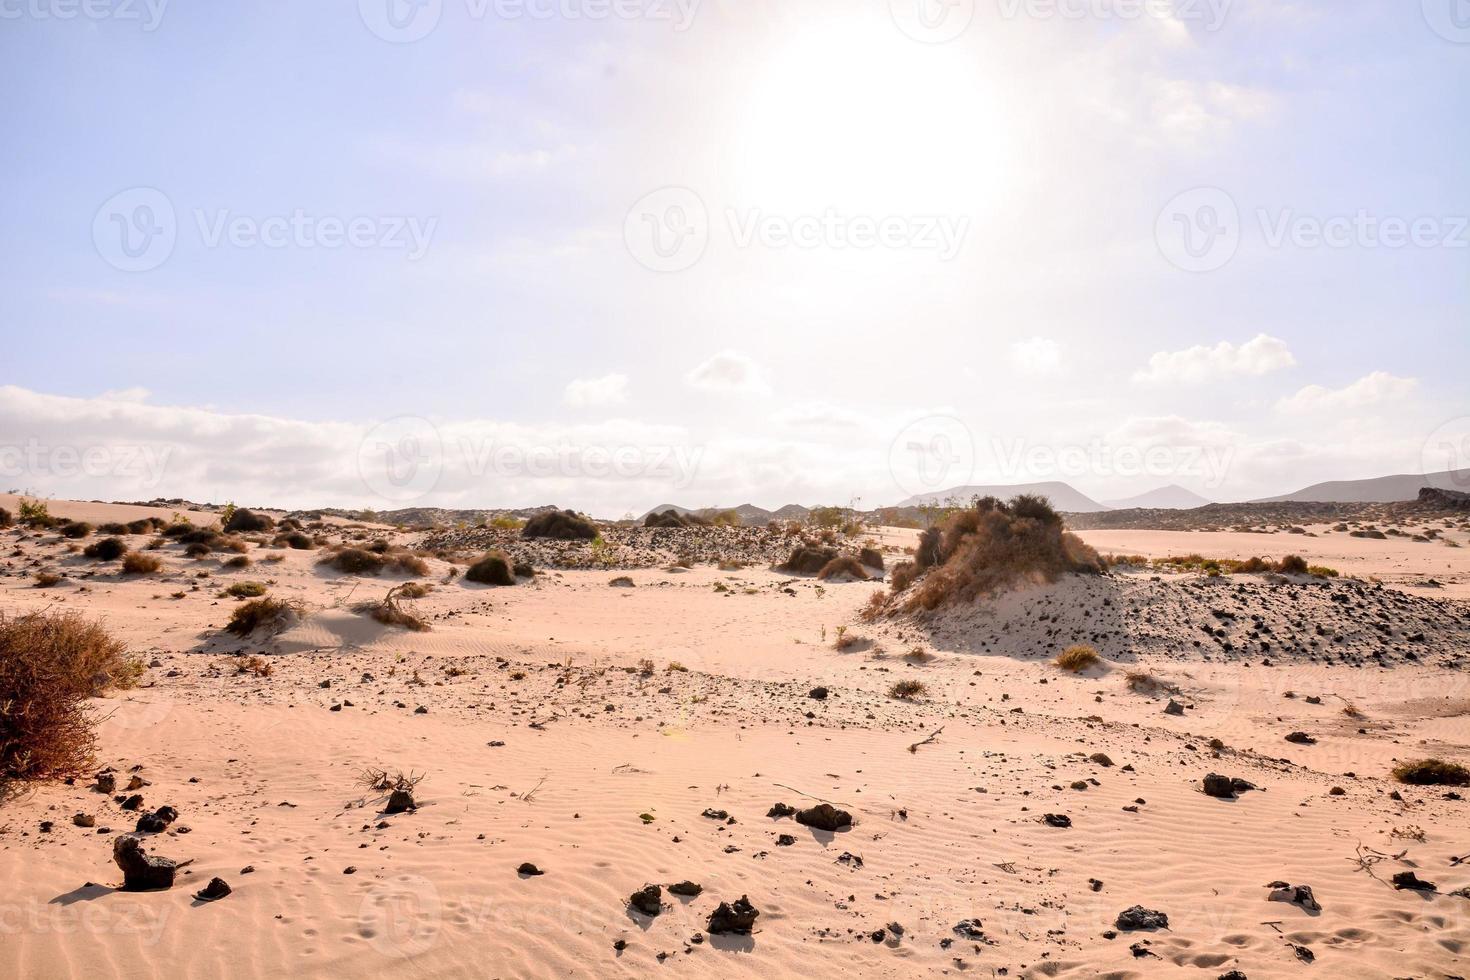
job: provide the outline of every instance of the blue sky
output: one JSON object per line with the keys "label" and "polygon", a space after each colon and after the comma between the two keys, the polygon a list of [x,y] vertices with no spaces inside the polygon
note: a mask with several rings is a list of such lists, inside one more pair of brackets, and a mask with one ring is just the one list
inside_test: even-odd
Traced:
{"label": "blue sky", "polygon": [[[893,452],[915,427],[954,434],[953,483],[1062,478],[1102,499],[1178,482],[1220,500],[1256,496],[1323,479],[1419,470],[1465,430],[1470,274],[1469,87],[1470,14],[1462,0],[1153,3],[1055,0],[961,0],[916,20],[921,0],[779,3],[762,0],[472,0],[130,5],[43,0],[0,2],[0,74],[5,81],[0,316],[6,338],[0,410],[0,482],[50,493],[110,497],[177,495],[288,504],[390,505],[363,469],[364,439],[386,419],[422,418],[436,444],[414,501],[483,506],[560,502],[611,515],[660,503],[894,502],[915,488]],[[643,452],[631,475],[591,476],[574,463],[536,474],[473,450],[487,446]],[[129,272],[117,235],[162,195],[174,244]],[[1208,207],[1224,221],[1223,243],[1192,259],[1169,234]],[[1351,221],[1419,223],[1419,243],[1393,248]],[[55,447],[102,448],[110,462],[80,472],[55,459]],[[698,250],[664,257],[639,236],[657,230]],[[144,449],[163,462],[146,476],[116,461]],[[649,460],[678,449],[689,462],[676,478]],[[1169,461],[1140,470],[1125,460],[1150,448]],[[359,243],[331,245],[333,230],[356,221]],[[1312,237],[1348,218],[1341,247]],[[1224,462],[1207,473],[1187,460],[1203,449]],[[390,8],[419,40],[386,28]],[[278,248],[258,242],[294,220]],[[1081,446],[1088,463],[1054,463]]]}

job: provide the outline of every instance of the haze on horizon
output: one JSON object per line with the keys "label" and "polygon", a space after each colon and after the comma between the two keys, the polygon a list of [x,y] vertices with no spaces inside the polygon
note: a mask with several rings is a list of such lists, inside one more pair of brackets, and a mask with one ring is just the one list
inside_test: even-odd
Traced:
{"label": "haze on horizon", "polygon": [[1060,480],[1101,501],[1177,484],[1217,501],[1259,498],[1326,481],[1470,467],[1470,413],[1462,371],[1470,353],[1470,186],[1467,182],[1470,34],[1451,17],[1455,0],[1177,3],[878,0],[863,3],[706,0],[348,2],[237,7],[29,1],[0,9],[0,75],[6,82],[0,321],[7,336],[0,382],[0,488],[77,498],[227,500],[288,507],[529,506],[552,502],[609,515],[664,504],[888,503],[946,486]]}

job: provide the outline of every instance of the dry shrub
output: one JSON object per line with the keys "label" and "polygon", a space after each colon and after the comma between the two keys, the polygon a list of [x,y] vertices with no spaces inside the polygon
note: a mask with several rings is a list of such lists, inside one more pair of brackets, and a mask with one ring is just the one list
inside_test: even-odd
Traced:
{"label": "dry shrub", "polygon": [[319,562],[349,574],[376,575],[383,571],[420,575],[426,575],[429,571],[428,565],[420,558],[406,551],[390,551],[380,552],[355,548],[342,548],[322,556]]}
{"label": "dry shrub", "polygon": [[808,574],[817,575],[830,563],[838,557],[837,551],[832,548],[803,543],[794,548],[786,561],[776,568],[780,571],[798,574]]}
{"label": "dry shrub", "polygon": [[0,506],[0,528],[9,528],[14,522],[14,515],[7,509]]}
{"label": "dry shrub", "polygon": [[163,522],[156,518],[146,518],[133,521],[127,524],[128,533],[136,535],[147,534],[156,529],[161,529],[165,526]]}
{"label": "dry shrub", "polygon": [[477,560],[466,570],[464,577],[467,581],[496,586],[515,586],[515,575],[510,559],[503,551],[492,550]]}
{"label": "dry shrub", "polygon": [[291,602],[271,597],[263,597],[246,602],[235,608],[224,630],[246,639],[263,629],[271,636],[290,627],[301,614],[300,606]]}
{"label": "dry shrub", "polygon": [[1101,658],[1093,647],[1086,645],[1073,645],[1067,649],[1055,659],[1054,664],[1060,668],[1074,673],[1078,673],[1101,663]]}
{"label": "dry shrub", "polygon": [[14,617],[0,613],[0,784],[16,780],[77,776],[91,765],[94,745],[93,718],[86,701],[110,689],[134,686],[143,671],[142,663],[125,655],[125,645],[111,637],[102,626],[75,613],[37,613]]}
{"label": "dry shrub", "polygon": [[127,545],[121,539],[114,537],[108,537],[97,541],[86,547],[83,553],[86,557],[102,561],[116,561],[128,552]]}
{"label": "dry shrub", "polygon": [[1309,566],[1306,560],[1297,555],[1289,555],[1282,558],[1277,564],[1275,570],[1282,574],[1289,574],[1304,575],[1309,573]]}
{"label": "dry shrub", "polygon": [[1066,573],[1100,574],[1105,566],[1096,551],[1065,529],[1061,518],[1043,498],[1022,494],[1007,504],[989,497],[976,502],[976,507],[953,514],[941,527],[925,533],[917,557],[921,570],[937,547],[938,564],[930,570],[909,602],[909,608],[935,609],[947,604],[968,602],[1024,582],[1053,582]]}
{"label": "dry shrub", "polygon": [[913,561],[905,561],[895,565],[890,576],[892,590],[895,595],[904,591],[916,580],[920,572],[918,567]]}
{"label": "dry shrub", "polygon": [[247,509],[236,508],[224,525],[223,530],[227,532],[234,532],[257,533],[271,530],[274,526],[274,520],[268,516],[257,514]]}
{"label": "dry shrub", "polygon": [[162,562],[158,557],[137,552],[130,552],[123,557],[122,569],[125,574],[136,575],[144,575],[157,573],[162,567]]}
{"label": "dry shrub", "polygon": [[1419,760],[1407,761],[1395,767],[1391,772],[1392,778],[1401,783],[1413,785],[1434,785],[1465,786],[1470,785],[1470,770],[1460,764],[1434,758]]}
{"label": "dry shrub", "polygon": [[870,576],[858,559],[850,555],[842,555],[833,559],[824,565],[817,574],[817,579],[825,581],[844,575],[856,581],[870,581]]}
{"label": "dry shrub", "polygon": [[922,681],[911,679],[896,681],[887,692],[890,697],[901,700],[910,700],[923,695],[927,692],[927,687]]}
{"label": "dry shrub", "polygon": [[88,523],[79,521],[72,521],[62,526],[59,532],[62,537],[70,539],[80,539],[85,537],[92,533],[93,529],[92,525]]}
{"label": "dry shrub", "polygon": [[882,589],[875,590],[859,614],[861,619],[865,622],[874,622],[882,613],[886,605],[887,597]]}
{"label": "dry shrub", "polygon": [[237,555],[224,562],[223,567],[231,569],[242,569],[250,567],[252,563],[250,558],[245,555]]}
{"label": "dry shrub", "polygon": [[208,544],[201,542],[195,542],[186,546],[185,553],[186,557],[197,559],[201,559],[208,556],[211,552],[211,548]]}
{"label": "dry shrub", "polygon": [[100,524],[97,528],[97,533],[104,535],[126,535],[132,533],[126,524],[114,522]]}
{"label": "dry shrub", "polygon": [[659,513],[649,514],[644,521],[644,526],[648,528],[657,528],[680,529],[695,526],[704,526],[711,523],[692,514],[682,515],[672,509]]}
{"label": "dry shrub", "polygon": [[557,511],[553,510],[537,514],[528,520],[522,530],[522,537],[527,538],[549,538],[561,540],[595,540],[599,534],[597,525],[587,518],[572,511]]}
{"label": "dry shrub", "polygon": [[410,584],[389,590],[383,600],[376,602],[365,602],[354,607],[356,612],[370,616],[380,623],[390,626],[396,626],[418,632],[428,631],[430,627],[426,622],[404,609],[398,601],[408,587],[417,583]]}
{"label": "dry shrub", "polygon": [[37,588],[49,588],[57,585],[64,580],[64,576],[58,573],[50,571],[41,571],[34,574],[35,584]]}
{"label": "dry shrub", "polygon": [[1176,685],[1160,679],[1146,672],[1133,670],[1126,673],[1125,677],[1128,688],[1139,694],[1177,693],[1178,689]]}
{"label": "dry shrub", "polygon": [[236,658],[236,674],[252,674],[258,677],[270,677],[273,673],[273,665],[266,659],[258,655],[241,655]]}
{"label": "dry shrub", "polygon": [[407,599],[418,599],[426,596],[433,591],[434,585],[427,583],[410,582],[398,587],[398,592],[401,597]]}
{"label": "dry shrub", "polygon": [[240,599],[256,598],[266,595],[267,587],[262,583],[251,581],[232,583],[224,590],[224,594],[230,597]]}
{"label": "dry shrub", "polygon": [[295,550],[311,550],[314,546],[313,538],[299,531],[293,531],[288,533],[282,534],[273,539],[272,545],[276,547],[286,547]]}

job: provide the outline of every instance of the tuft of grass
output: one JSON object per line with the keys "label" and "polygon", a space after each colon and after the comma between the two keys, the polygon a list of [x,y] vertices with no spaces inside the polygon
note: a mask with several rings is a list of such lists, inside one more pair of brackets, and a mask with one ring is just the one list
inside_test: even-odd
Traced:
{"label": "tuft of grass", "polygon": [[289,628],[301,614],[300,605],[271,597],[262,597],[243,603],[235,608],[224,630],[243,638],[248,638],[260,631],[266,631],[270,636]]}
{"label": "tuft of grass", "polygon": [[902,700],[912,700],[923,695],[927,692],[927,687],[922,681],[911,679],[896,681],[889,689],[888,694],[891,698]]}
{"label": "tuft of grass", "polygon": [[134,575],[145,575],[157,573],[162,567],[162,561],[158,557],[138,552],[129,552],[123,557],[122,569],[125,574]]}
{"label": "tuft of grass", "polygon": [[1470,770],[1459,764],[1435,758],[1407,761],[1395,767],[1391,772],[1392,778],[1398,782],[1411,785],[1429,785],[1470,786]]}
{"label": "tuft of grass", "polygon": [[262,583],[251,581],[243,581],[231,584],[224,590],[223,594],[231,598],[242,599],[257,598],[263,596],[267,593],[267,587]]}
{"label": "tuft of grass", "polygon": [[132,687],[144,671],[141,662],[126,655],[124,644],[111,636],[102,626],[75,613],[42,612],[13,617],[0,613],[0,783],[81,775],[93,762],[95,715],[86,702],[112,688]]}
{"label": "tuft of grass", "polygon": [[1073,673],[1079,673],[1101,663],[1101,658],[1092,646],[1078,644],[1068,648],[1054,660],[1054,664],[1058,667]]}

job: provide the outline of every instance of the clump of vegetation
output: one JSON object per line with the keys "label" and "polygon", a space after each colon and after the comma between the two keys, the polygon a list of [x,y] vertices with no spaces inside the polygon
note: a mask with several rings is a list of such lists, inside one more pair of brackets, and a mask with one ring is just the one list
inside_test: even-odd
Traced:
{"label": "clump of vegetation", "polygon": [[35,582],[37,588],[49,588],[57,585],[64,580],[64,576],[53,571],[44,570],[36,572],[34,576]]}
{"label": "clump of vegetation", "polygon": [[273,675],[273,665],[266,659],[258,655],[240,655],[236,660],[236,673],[241,675],[248,674],[263,678]]}
{"label": "clump of vegetation", "polygon": [[242,581],[230,585],[224,591],[224,595],[238,599],[257,598],[265,595],[268,590],[263,583],[251,581]]}
{"label": "clump of vegetation", "polygon": [[125,574],[134,575],[145,575],[157,573],[162,567],[162,562],[158,557],[138,552],[129,552],[123,557],[122,569]]}
{"label": "clump of vegetation", "polygon": [[802,543],[795,547],[786,561],[777,567],[778,571],[799,574],[819,574],[827,565],[838,557],[836,549],[809,543]]}
{"label": "clump of vegetation", "polygon": [[516,584],[514,571],[511,561],[503,551],[493,550],[483,555],[466,570],[464,577],[467,581],[496,586],[512,586]]}
{"label": "clump of vegetation", "polygon": [[74,540],[84,538],[93,532],[93,525],[86,522],[76,521],[72,521],[61,526],[59,533],[65,538]]}
{"label": "clump of vegetation", "polygon": [[236,508],[223,521],[222,525],[224,532],[259,533],[271,530],[275,525],[274,520],[267,515],[257,514],[245,508]]}
{"label": "clump of vegetation", "polygon": [[36,613],[15,617],[0,613],[0,785],[20,780],[70,777],[82,774],[92,764],[95,741],[93,713],[86,702],[110,689],[132,687],[144,671],[141,662],[126,655],[124,644],[110,636],[102,626],[73,613]]}
{"label": "clump of vegetation", "polygon": [[295,550],[311,550],[315,544],[314,540],[306,534],[298,530],[279,535],[272,540],[272,545],[276,547],[285,547]]}
{"label": "clump of vegetation", "polygon": [[9,528],[14,522],[14,517],[11,511],[3,507],[0,507],[0,528]]}
{"label": "clump of vegetation", "polygon": [[597,525],[587,518],[570,510],[562,511],[551,510],[535,515],[527,521],[522,529],[522,537],[527,538],[548,538],[560,540],[594,540],[598,538],[599,532]]}
{"label": "clump of vegetation", "polygon": [[927,572],[909,600],[908,608],[932,610],[948,604],[968,602],[1024,582],[1053,582],[1065,574],[1100,574],[1105,566],[1096,551],[1065,529],[1061,518],[1045,498],[1022,494],[1008,503],[989,497],[977,500],[972,508],[952,514],[941,526],[924,532],[916,557],[917,570]]}
{"label": "clump of vegetation", "polygon": [[265,630],[269,636],[287,629],[299,618],[301,610],[298,604],[271,597],[262,597],[243,603],[235,608],[225,630],[242,638],[247,638]]}
{"label": "clump of vegetation", "polygon": [[1079,644],[1071,646],[1055,659],[1054,664],[1060,668],[1073,673],[1078,673],[1102,663],[1101,658],[1093,647]]}
{"label": "clump of vegetation", "polygon": [[1144,671],[1130,670],[1125,675],[1126,682],[1130,690],[1142,694],[1155,694],[1160,692],[1177,693],[1178,689],[1176,685],[1160,679]]}
{"label": "clump of vegetation", "polygon": [[117,537],[109,537],[94,542],[86,547],[83,552],[86,557],[102,561],[116,561],[128,552],[127,544]]}
{"label": "clump of vegetation", "polygon": [[817,574],[817,579],[825,581],[844,575],[852,580],[859,581],[868,581],[871,577],[858,559],[850,555],[840,555],[824,565]]}
{"label": "clump of vegetation", "polygon": [[488,520],[486,526],[499,530],[520,530],[523,526],[524,522],[512,516],[506,515],[498,515]]}
{"label": "clump of vegetation", "polygon": [[319,560],[319,564],[328,565],[344,573],[363,575],[376,575],[384,571],[414,575],[427,575],[430,569],[424,560],[409,552],[396,550],[375,551],[349,547],[337,549],[326,554]]}
{"label": "clump of vegetation", "polygon": [[406,597],[408,588],[413,585],[423,589],[414,582],[391,589],[381,601],[362,603],[355,607],[355,611],[369,616],[380,623],[390,626],[396,626],[418,632],[428,631],[430,627],[426,622],[404,609],[398,600],[402,597]]}
{"label": "clump of vegetation", "polygon": [[1401,783],[1412,785],[1429,785],[1470,786],[1470,770],[1459,764],[1435,758],[1402,762],[1391,771],[1392,778]]}
{"label": "clump of vegetation", "polygon": [[418,599],[426,596],[433,591],[434,586],[428,583],[408,582],[398,587],[398,592],[401,597],[407,599]]}
{"label": "clump of vegetation", "polygon": [[912,700],[923,695],[927,692],[927,686],[921,681],[913,679],[906,679],[895,682],[888,691],[889,697],[901,700]]}
{"label": "clump of vegetation", "polygon": [[41,529],[53,527],[59,522],[49,514],[49,506],[45,501],[23,498],[19,501],[19,522],[29,527]]}
{"label": "clump of vegetation", "polygon": [[651,513],[644,518],[644,527],[652,528],[680,529],[694,526],[709,525],[708,521],[693,514],[684,515],[673,509],[669,509],[661,513]]}
{"label": "clump of vegetation", "polygon": [[251,559],[247,556],[242,554],[233,557],[224,562],[224,567],[230,569],[243,569],[248,568],[252,564]]}

